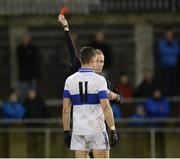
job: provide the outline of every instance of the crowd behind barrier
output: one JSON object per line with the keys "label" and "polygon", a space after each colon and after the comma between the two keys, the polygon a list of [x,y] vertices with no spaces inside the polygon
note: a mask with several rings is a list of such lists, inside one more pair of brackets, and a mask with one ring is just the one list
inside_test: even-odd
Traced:
{"label": "crowd behind barrier", "polygon": [[[118,126],[119,127],[127,127],[131,128],[135,127],[148,128],[153,127],[151,128],[158,127],[179,127],[180,121],[180,116],[179,111],[180,113],[180,98],[178,97],[170,97],[172,98],[168,98],[168,99],[171,104],[171,108],[170,115],[167,117],[160,117],[158,116],[152,117],[144,115],[144,110],[145,109],[141,110],[142,103],[145,103],[146,99],[147,98],[134,98],[124,99],[124,103],[120,105],[121,109],[121,116],[115,119]],[[44,116],[31,116],[29,117],[25,116],[22,118],[3,118],[2,109],[2,100],[0,103],[1,117],[0,122],[1,128],[5,128],[10,127],[6,125],[21,124],[25,124],[28,128],[35,127],[43,127],[41,128],[50,127],[58,127],[62,128],[61,111],[62,113],[62,100],[54,99],[50,100],[45,100],[46,110],[45,112],[49,112],[47,116],[43,113],[44,109],[38,111],[44,114],[42,115]],[[138,113],[136,108],[140,109]],[[139,116],[135,115],[136,114],[136,112]],[[139,117],[141,115],[142,113],[142,117]]]}

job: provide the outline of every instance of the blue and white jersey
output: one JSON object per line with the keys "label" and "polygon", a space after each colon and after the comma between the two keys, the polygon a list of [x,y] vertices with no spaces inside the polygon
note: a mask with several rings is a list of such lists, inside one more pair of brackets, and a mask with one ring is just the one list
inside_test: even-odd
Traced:
{"label": "blue and white jersey", "polygon": [[107,83],[104,77],[101,76],[95,73],[94,70],[85,68],[81,68],[80,70],[67,78],[65,83],[64,94],[64,98],[70,98],[72,102],[73,108],[73,134],[78,135],[89,135],[105,131],[105,125],[104,121],[105,119],[100,103],[100,99],[104,99],[108,98],[108,94]]}

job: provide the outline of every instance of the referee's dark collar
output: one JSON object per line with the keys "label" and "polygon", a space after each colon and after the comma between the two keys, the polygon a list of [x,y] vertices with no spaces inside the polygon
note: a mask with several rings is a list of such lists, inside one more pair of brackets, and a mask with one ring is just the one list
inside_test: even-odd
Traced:
{"label": "referee's dark collar", "polygon": [[78,72],[94,72],[94,70],[89,68],[80,68]]}

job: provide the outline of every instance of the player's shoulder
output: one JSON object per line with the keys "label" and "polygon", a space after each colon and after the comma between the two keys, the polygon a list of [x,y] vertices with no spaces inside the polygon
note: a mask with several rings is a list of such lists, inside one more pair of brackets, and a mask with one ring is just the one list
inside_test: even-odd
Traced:
{"label": "player's shoulder", "polygon": [[67,76],[66,82],[72,81],[75,77],[76,79],[76,77],[78,74],[78,72],[77,72],[73,74],[68,77]]}

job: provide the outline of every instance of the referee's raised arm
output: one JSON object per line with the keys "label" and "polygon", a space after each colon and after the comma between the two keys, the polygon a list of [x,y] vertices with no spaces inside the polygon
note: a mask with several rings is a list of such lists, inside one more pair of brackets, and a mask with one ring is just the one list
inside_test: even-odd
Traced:
{"label": "referee's raised arm", "polygon": [[73,73],[77,71],[80,67],[80,63],[78,58],[75,46],[73,41],[69,30],[69,26],[67,21],[64,16],[60,15],[58,16],[58,20],[61,24],[64,30],[65,35],[66,43],[68,50],[68,52],[70,56],[70,61],[71,73]]}

